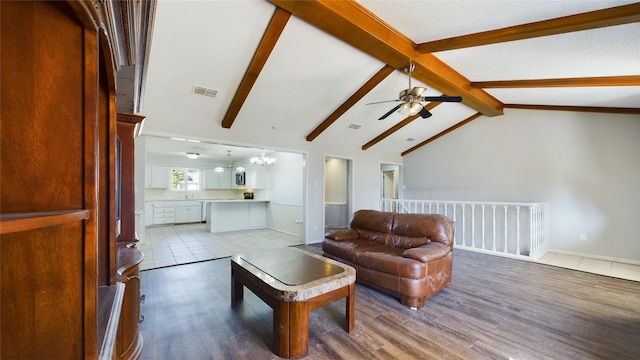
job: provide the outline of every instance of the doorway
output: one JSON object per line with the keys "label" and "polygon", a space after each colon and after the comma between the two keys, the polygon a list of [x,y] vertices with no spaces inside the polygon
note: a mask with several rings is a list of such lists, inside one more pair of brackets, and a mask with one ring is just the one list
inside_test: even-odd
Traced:
{"label": "doorway", "polygon": [[[400,165],[392,164],[380,164],[381,178],[380,198],[384,200],[393,200],[401,198],[401,192],[400,188],[401,180]],[[386,202],[383,201],[382,210],[396,212],[396,203],[392,201]]]}
{"label": "doorway", "polygon": [[343,229],[349,227],[349,215],[351,212],[350,200],[351,196],[351,160],[347,159],[331,157],[325,157],[325,189],[324,193],[325,213],[325,232],[335,229]]}

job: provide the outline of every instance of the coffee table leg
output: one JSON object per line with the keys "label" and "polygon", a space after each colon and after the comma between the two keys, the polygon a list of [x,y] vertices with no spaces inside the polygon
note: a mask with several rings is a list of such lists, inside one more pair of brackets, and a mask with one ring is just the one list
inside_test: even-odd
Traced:
{"label": "coffee table leg", "polygon": [[290,345],[289,341],[290,337],[289,316],[289,302],[278,302],[273,308],[273,352],[280,357],[289,358],[290,356],[289,349]]}
{"label": "coffee table leg", "polygon": [[306,356],[308,353],[308,345],[309,309],[308,302],[303,301],[301,302],[293,302],[289,303],[289,350],[290,348],[289,354],[291,358],[298,358]]}
{"label": "coffee table leg", "polygon": [[348,324],[347,329],[348,332],[351,333],[354,327],[355,305],[355,283],[349,284],[348,295],[346,301],[346,308],[345,310]]}
{"label": "coffee table leg", "polygon": [[233,273],[232,271],[231,280],[231,302],[232,306],[238,302],[239,301],[243,299],[243,284],[234,277]]}

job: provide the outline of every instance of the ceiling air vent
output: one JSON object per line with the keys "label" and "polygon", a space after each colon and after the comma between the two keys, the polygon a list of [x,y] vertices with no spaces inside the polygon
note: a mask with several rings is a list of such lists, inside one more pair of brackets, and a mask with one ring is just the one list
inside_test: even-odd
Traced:
{"label": "ceiling air vent", "polygon": [[353,123],[348,126],[351,129],[359,130],[358,129],[363,125]]}
{"label": "ceiling air vent", "polygon": [[208,88],[202,86],[196,85],[194,85],[193,90],[194,94],[204,95],[210,97],[216,97],[218,91],[214,89]]}

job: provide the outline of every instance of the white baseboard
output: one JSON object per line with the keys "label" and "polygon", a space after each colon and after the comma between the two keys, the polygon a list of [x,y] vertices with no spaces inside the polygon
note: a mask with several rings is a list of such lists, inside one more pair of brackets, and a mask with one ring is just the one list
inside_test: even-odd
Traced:
{"label": "white baseboard", "polygon": [[640,260],[623,259],[621,258],[609,257],[596,255],[583,253],[569,251],[556,249],[549,249],[548,252],[552,252],[556,253],[569,255],[581,257],[594,259],[622,263],[634,265],[640,265]]}

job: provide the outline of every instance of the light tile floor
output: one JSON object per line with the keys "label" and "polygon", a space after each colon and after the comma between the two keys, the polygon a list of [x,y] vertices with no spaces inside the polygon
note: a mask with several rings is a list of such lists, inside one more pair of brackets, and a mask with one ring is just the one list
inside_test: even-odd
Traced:
{"label": "light tile floor", "polygon": [[143,241],[137,247],[146,255],[139,269],[144,270],[227,257],[242,252],[298,245],[303,244],[295,236],[269,229],[262,229],[224,232],[220,233],[211,233],[206,230],[206,224],[184,224],[153,227],[146,228]]}
{"label": "light tile floor", "polygon": [[595,259],[591,258],[553,252],[547,252],[538,262],[550,265],[577,270],[636,281],[640,281],[640,265],[635,265],[617,262]]}

